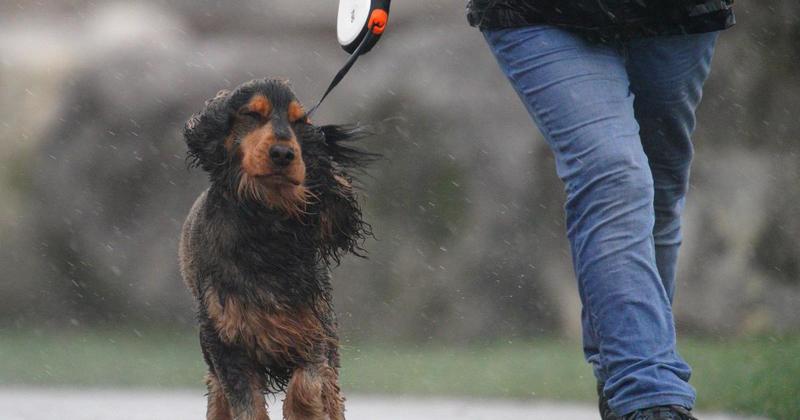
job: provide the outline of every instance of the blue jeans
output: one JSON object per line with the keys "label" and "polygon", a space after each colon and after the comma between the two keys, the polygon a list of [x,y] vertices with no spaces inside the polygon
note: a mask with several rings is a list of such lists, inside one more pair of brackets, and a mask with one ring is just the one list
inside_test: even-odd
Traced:
{"label": "blue jeans", "polygon": [[584,353],[598,380],[605,383],[604,392],[612,409],[619,415],[658,405],[680,405],[692,409],[696,393],[688,381],[692,370],[678,354],[671,305],[675,287],[675,267],[681,238],[680,219],[686,193],[693,150],[691,136],[695,126],[695,113],[710,66],[717,33],[637,39],[603,44],[593,43],[572,32],[544,25],[483,32],[500,66],[542,132],[555,157],[557,173],[565,185],[567,197],[565,207],[567,228],[581,300]]}

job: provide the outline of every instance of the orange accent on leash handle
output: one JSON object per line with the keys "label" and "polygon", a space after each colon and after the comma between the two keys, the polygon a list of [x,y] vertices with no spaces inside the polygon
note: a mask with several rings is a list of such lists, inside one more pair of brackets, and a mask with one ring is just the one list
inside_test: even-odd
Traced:
{"label": "orange accent on leash handle", "polygon": [[385,10],[381,9],[373,10],[369,19],[368,29],[375,35],[380,35],[383,33],[388,22],[388,14]]}

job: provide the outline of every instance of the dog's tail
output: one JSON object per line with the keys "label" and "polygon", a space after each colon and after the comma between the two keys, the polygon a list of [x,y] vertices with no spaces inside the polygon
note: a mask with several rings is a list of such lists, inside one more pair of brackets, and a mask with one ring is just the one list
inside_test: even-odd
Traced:
{"label": "dog's tail", "polygon": [[351,146],[349,143],[374,135],[375,133],[369,126],[353,125],[326,125],[319,127],[325,138],[325,142],[329,153],[333,161],[347,168],[362,169],[368,164],[380,159],[382,156],[376,153],[370,152]]}

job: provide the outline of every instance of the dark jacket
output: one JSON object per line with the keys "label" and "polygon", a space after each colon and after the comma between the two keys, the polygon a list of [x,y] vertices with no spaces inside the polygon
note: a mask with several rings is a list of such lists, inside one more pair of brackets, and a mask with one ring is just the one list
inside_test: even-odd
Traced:
{"label": "dark jacket", "polygon": [[484,29],[496,29],[543,24],[549,24],[579,31],[602,38],[613,38],[710,32],[725,29],[733,25],[735,21],[732,6],[734,0],[469,0],[467,4],[468,19],[471,25]]}

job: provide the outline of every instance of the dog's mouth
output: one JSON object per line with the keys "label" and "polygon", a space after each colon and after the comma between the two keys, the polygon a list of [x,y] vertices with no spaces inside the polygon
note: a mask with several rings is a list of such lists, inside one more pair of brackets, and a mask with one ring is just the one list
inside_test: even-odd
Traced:
{"label": "dog's mouth", "polygon": [[283,212],[291,217],[298,218],[303,214],[306,206],[309,202],[311,195],[309,190],[304,185],[304,179],[281,172],[272,172],[272,173],[250,176],[243,172],[238,186],[237,195],[244,200],[263,203],[269,207]]}
{"label": "dog's mouth", "polygon": [[298,180],[287,175],[283,173],[270,173],[272,174],[260,175],[255,178],[260,182],[268,186],[285,187],[298,186],[302,185],[302,181]]}

